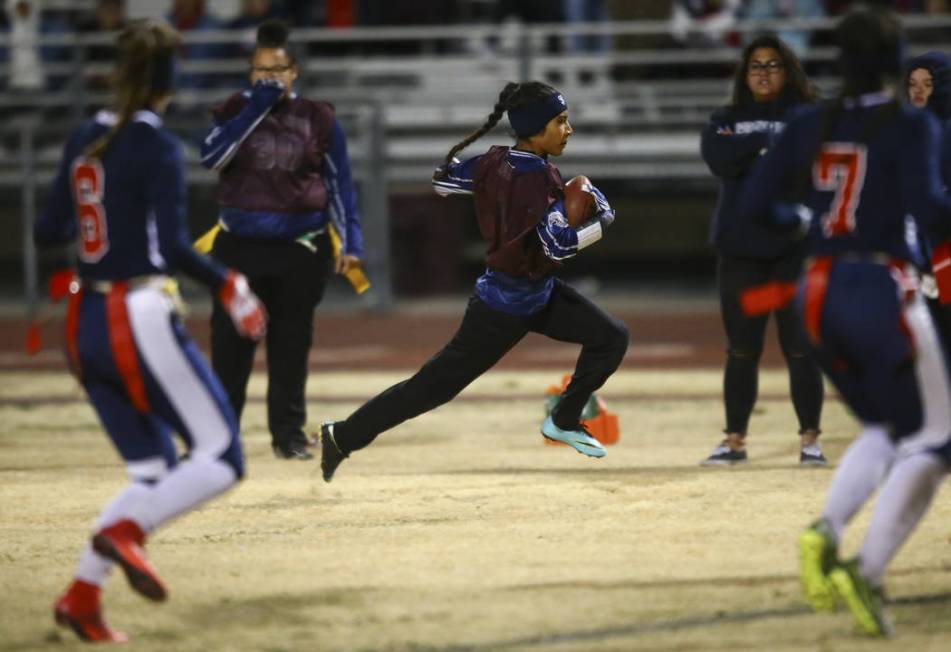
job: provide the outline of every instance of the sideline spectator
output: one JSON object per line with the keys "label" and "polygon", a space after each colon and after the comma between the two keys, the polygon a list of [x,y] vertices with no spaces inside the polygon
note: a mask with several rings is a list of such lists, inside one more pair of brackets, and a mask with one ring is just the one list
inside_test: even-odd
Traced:
{"label": "sideline spectator", "polygon": [[[756,162],[765,154],[786,127],[786,116],[792,107],[813,102],[816,94],[793,51],[775,35],[760,35],[745,47],[734,77],[732,104],[715,111],[701,137],[701,153],[710,170],[720,181],[720,194],[710,234],[718,256],[717,280],[727,347],[723,381],[726,437],[701,464],[708,466],[726,466],[747,462],[746,439],[750,418],[757,398],[759,362],[763,352],[769,313],[751,316],[741,309],[741,295],[744,290],[770,283],[788,283],[798,278],[803,262],[802,244],[738,212],[738,202],[743,191],[748,187]],[[790,392],[799,427],[801,466],[826,465],[819,443],[823,386],[818,364],[810,357],[794,306],[789,305],[773,310],[781,348],[789,374]]]}

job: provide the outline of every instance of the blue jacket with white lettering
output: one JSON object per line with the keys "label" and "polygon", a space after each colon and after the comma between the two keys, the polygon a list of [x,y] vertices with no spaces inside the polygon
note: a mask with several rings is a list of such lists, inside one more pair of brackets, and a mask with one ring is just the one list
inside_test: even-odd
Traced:
{"label": "blue jacket with white lettering", "polygon": [[758,158],[766,152],[785,127],[786,114],[791,105],[780,103],[754,103],[741,107],[726,106],[714,111],[701,137],[701,154],[712,173],[721,179],[718,201],[710,228],[710,239],[719,255],[759,259],[777,258],[793,252],[797,247],[788,234],[780,233],[767,227],[764,220],[740,220],[737,208],[739,197]]}

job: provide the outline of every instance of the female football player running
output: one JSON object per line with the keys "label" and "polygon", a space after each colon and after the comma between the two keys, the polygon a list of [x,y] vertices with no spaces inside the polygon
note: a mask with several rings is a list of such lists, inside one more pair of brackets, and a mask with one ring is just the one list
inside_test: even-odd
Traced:
{"label": "female football player running", "polygon": [[[621,363],[628,344],[627,328],[553,275],[562,262],[599,240],[615,215],[601,193],[594,189],[597,206],[595,217],[575,229],[565,219],[564,184],[558,170],[547,159],[562,154],[572,133],[566,101],[556,89],[539,82],[506,85],[485,124],[450,150],[432,180],[438,194],[473,194],[480,232],[487,244],[486,272],[478,279],[460,327],[450,342],[409,379],[394,385],[355,411],[349,418],[322,426],[322,472],[328,482],[343,458],[371,443],[380,433],[447,402],[496,363],[529,332],[583,345],[575,372],[556,409],[543,423],[542,435],[568,444],[584,455],[603,458],[605,450],[579,423],[580,414],[591,393],[600,387]],[[460,162],[453,156],[492,129],[506,112],[517,139],[515,147],[491,147],[485,154]]]}

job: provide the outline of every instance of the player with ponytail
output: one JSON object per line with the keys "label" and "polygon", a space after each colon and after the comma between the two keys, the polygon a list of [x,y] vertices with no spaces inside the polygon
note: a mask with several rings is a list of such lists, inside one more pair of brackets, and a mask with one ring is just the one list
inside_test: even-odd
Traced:
{"label": "player with ponytail", "polygon": [[[172,276],[178,270],[211,288],[238,330],[255,339],[263,335],[266,316],[244,277],[194,252],[186,235],[184,174],[180,143],[162,126],[161,116],[171,100],[175,76],[174,57],[179,35],[163,22],[148,20],[131,23],[118,38],[117,112],[101,111],[70,136],[44,212],[34,227],[34,238],[40,246],[66,245],[78,240],[78,268],[67,316],[67,349],[71,369],[81,382],[104,427],[124,461],[130,482],[103,510],[76,567],[74,579],[54,607],[54,618],[86,641],[126,641],[126,636],[109,628],[102,616],[101,589],[113,565],[120,565],[134,590],[151,601],[166,600],[167,588],[143,552],[146,538],[167,522],[225,491],[244,475],[244,464],[236,419],[220,383],[184,329],[177,306],[180,302]],[[180,463],[171,434],[173,430],[182,437],[189,456]]]}
{"label": "player with ponytail", "polygon": [[[579,424],[580,414],[589,397],[617,369],[629,344],[627,328],[553,275],[563,262],[599,240],[615,216],[603,195],[592,187],[597,207],[593,218],[575,228],[566,219],[564,184],[557,168],[547,160],[562,153],[573,131],[568,120],[567,102],[557,90],[541,82],[507,83],[484,124],[450,150],[433,177],[434,188],[439,195],[464,194],[473,196],[479,228],[487,247],[485,273],[478,278],[461,325],[451,341],[410,378],[391,387],[355,411],[348,419],[322,425],[322,470],[325,481],[330,481],[338,465],[351,453],[368,445],[381,433],[449,401],[473,381],[489,369],[529,332],[540,333],[557,340],[582,344],[574,375],[555,410],[542,424],[542,436],[568,444],[584,455],[603,458],[606,449]],[[516,139],[514,147],[491,147],[487,152],[461,162],[454,156],[490,131],[506,113]]]}

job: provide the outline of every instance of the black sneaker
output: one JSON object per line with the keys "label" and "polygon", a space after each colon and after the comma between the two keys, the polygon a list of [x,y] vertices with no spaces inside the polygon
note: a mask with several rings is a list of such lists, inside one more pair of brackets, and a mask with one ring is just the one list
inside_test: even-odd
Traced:
{"label": "black sneaker", "polygon": [[703,466],[725,466],[738,464],[747,462],[748,459],[746,450],[733,450],[728,444],[726,439],[712,452],[712,454],[708,457],[699,463]]}
{"label": "black sneaker", "polygon": [[275,455],[279,459],[302,460],[310,460],[314,458],[313,454],[307,450],[307,445],[303,442],[294,441],[294,442],[273,445],[272,449]]}
{"label": "black sneaker", "polygon": [[822,452],[818,443],[802,446],[800,453],[800,465],[806,467],[822,467],[828,465],[828,461]]}
{"label": "black sneaker", "polygon": [[343,453],[339,448],[334,437],[334,428],[337,422],[327,422],[322,424],[321,429],[321,467],[323,478],[328,483],[331,481],[336,470],[340,463],[350,455]]}

